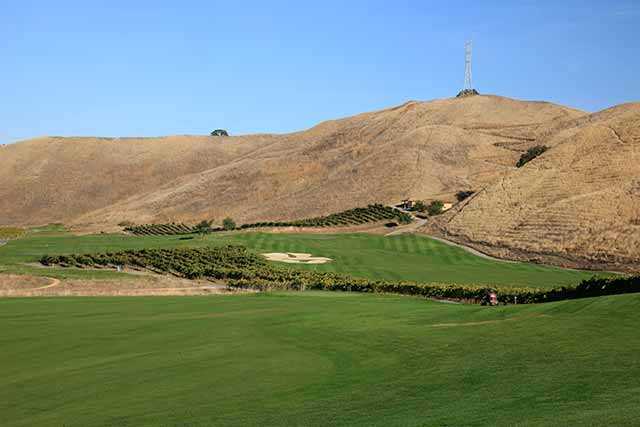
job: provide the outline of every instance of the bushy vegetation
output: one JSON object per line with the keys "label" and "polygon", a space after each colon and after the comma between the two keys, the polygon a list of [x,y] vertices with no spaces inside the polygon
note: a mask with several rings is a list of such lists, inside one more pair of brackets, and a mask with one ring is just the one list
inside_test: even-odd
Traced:
{"label": "bushy vegetation", "polygon": [[236,229],[237,226],[235,221],[230,217],[225,217],[222,223],[222,228],[227,231]]}
{"label": "bushy vegetation", "polygon": [[426,209],[427,213],[431,216],[438,215],[443,212],[444,204],[441,200],[434,200],[428,205]]}
{"label": "bushy vegetation", "polygon": [[240,276],[245,269],[248,273],[257,267],[267,267],[266,261],[261,257],[249,251],[243,246],[228,245],[223,247],[126,250],[120,252],[77,255],[70,255],[44,256],[39,260],[44,266],[59,265],[65,267],[104,267],[127,266],[155,271],[163,273],[171,273],[191,279],[195,279],[205,277],[219,279],[227,279]]}
{"label": "bushy vegetation", "polygon": [[526,153],[522,154],[515,166],[519,168],[525,165],[525,164],[539,156],[549,149],[548,147],[543,145],[538,145],[528,149]]}
{"label": "bushy vegetation", "polygon": [[213,222],[212,220],[203,220],[195,226],[193,228],[194,232],[195,232],[203,236],[212,232],[213,230],[212,226]]}
{"label": "bushy vegetation", "polygon": [[499,302],[525,304],[640,291],[640,277],[594,278],[583,281],[576,287],[565,287],[549,290],[530,288],[510,288],[452,284],[421,283],[364,279],[334,273],[292,269],[269,264],[265,259],[241,246],[229,245],[221,247],[129,250],[115,253],[72,255],[43,256],[40,261],[44,266],[57,265],[65,267],[112,267],[120,265],[173,274],[190,279],[206,278],[226,281],[229,287],[262,290],[316,290],[388,293],[479,302],[491,290],[497,292]]}
{"label": "bushy vegetation", "polygon": [[402,224],[407,224],[412,221],[411,216],[408,214],[391,207],[380,204],[374,204],[363,208],[356,208],[333,214],[327,216],[283,222],[261,222],[249,224],[244,224],[239,228],[280,227],[292,226],[297,227],[335,227],[364,224],[386,220],[394,220]]}
{"label": "bushy vegetation", "polygon": [[474,191],[470,190],[464,190],[456,193],[456,199],[460,202],[466,199],[475,193]]}
{"label": "bushy vegetation", "polygon": [[149,224],[125,226],[124,231],[137,235],[173,235],[190,234],[199,232],[198,226],[191,226],[181,223],[171,223],[169,224]]}
{"label": "bushy vegetation", "polygon": [[363,224],[367,223],[392,220],[402,224],[409,224],[412,220],[410,215],[397,209],[379,204],[375,204],[362,208],[356,208],[326,216],[290,221],[275,221],[244,224],[239,227],[233,219],[228,217],[223,220],[222,227],[212,227],[210,222],[204,221],[194,226],[187,225],[182,223],[130,225],[124,227],[124,231],[137,235],[173,235],[199,233],[204,234],[221,231],[229,231],[237,229],[242,229],[268,227],[284,227],[288,226],[301,227],[334,227]]}
{"label": "bushy vegetation", "polygon": [[414,206],[410,209],[413,211],[421,212],[425,212],[427,208],[427,205],[422,200],[418,200],[412,205]]}
{"label": "bushy vegetation", "polygon": [[459,300],[478,303],[491,291],[496,292],[499,302],[506,304],[530,304],[609,295],[640,292],[640,276],[613,278],[594,278],[583,280],[577,287],[562,287],[549,290],[544,290],[532,288],[510,288],[452,284],[422,283],[383,281],[375,281],[328,273],[323,273],[319,277],[312,274],[290,277],[286,280],[274,282],[271,277],[249,280],[242,278],[229,281],[229,286],[265,290],[281,289],[294,290],[318,290],[386,293],[418,296],[432,298]]}
{"label": "bushy vegetation", "polygon": [[222,129],[216,129],[209,134],[212,136],[229,136],[228,132],[226,130]]}
{"label": "bushy vegetation", "polygon": [[21,228],[13,227],[0,227],[0,240],[4,240],[15,239],[21,237],[25,232],[25,230]]}

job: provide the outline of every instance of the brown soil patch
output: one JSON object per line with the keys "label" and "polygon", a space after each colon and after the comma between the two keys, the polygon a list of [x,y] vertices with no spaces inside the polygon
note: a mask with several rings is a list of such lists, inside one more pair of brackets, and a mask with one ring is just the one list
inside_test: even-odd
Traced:
{"label": "brown soil patch", "polygon": [[0,296],[3,291],[15,289],[32,290],[50,285],[51,283],[51,279],[44,277],[38,277],[21,275],[5,274],[0,274]]}
{"label": "brown soil patch", "polygon": [[90,280],[68,279],[61,280],[41,277],[10,275],[0,274],[0,297],[22,297],[41,296],[45,297],[60,296],[140,296],[163,295],[200,295],[227,294],[252,291],[243,291],[229,290],[224,284],[205,281],[195,281],[168,276],[158,275],[140,275],[134,279],[110,280]]}

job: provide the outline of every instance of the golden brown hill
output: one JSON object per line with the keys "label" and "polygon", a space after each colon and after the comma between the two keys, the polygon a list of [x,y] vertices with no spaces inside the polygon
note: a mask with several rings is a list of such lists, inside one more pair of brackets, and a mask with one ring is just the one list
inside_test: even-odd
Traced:
{"label": "golden brown hill", "polygon": [[0,152],[0,224],[22,224],[29,225],[56,222],[70,223],[80,216],[93,210],[110,206],[135,194],[151,193],[161,186],[172,182],[179,178],[220,166],[259,147],[267,146],[273,138],[268,136],[239,137],[236,144],[212,143],[212,137],[194,136],[176,136],[161,138],[72,138],[50,137],[35,139],[3,147]]}
{"label": "golden brown hill", "polygon": [[398,107],[323,123],[307,131],[283,135],[255,135],[236,137],[180,136],[157,138],[41,138],[6,146],[0,153],[0,224],[28,225],[61,222],[79,227],[114,225],[124,220],[138,222],[193,221],[230,215],[240,222],[248,221],[293,219],[330,213],[373,202],[394,203],[406,197],[451,199],[461,189],[485,187],[513,168],[523,146],[529,146],[539,133],[558,124],[585,116],[582,112],[544,102],[527,102],[493,96],[477,96],[468,98],[406,103]]}
{"label": "golden brown hill", "polygon": [[514,170],[441,217],[430,229],[438,228],[454,239],[495,255],[581,266],[629,269],[640,269],[640,104],[626,104],[557,125],[537,141],[553,148],[519,169]]}

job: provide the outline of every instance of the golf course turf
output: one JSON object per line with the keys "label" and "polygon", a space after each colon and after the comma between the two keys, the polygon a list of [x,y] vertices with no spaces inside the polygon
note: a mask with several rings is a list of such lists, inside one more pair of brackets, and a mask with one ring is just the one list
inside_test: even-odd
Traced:
{"label": "golf course turf", "polygon": [[310,253],[315,256],[332,258],[330,263],[313,265],[287,264],[289,268],[303,268],[341,273],[371,279],[404,280],[428,283],[447,283],[547,288],[577,284],[582,280],[593,276],[594,272],[570,270],[527,263],[512,263],[486,259],[472,254],[458,247],[450,246],[425,236],[407,234],[387,237],[380,235],[361,233],[342,234],[266,233],[246,232],[216,233],[205,236],[150,236],[138,237],[119,234],[101,234],[78,236],[56,229],[49,231],[45,230],[30,232],[23,238],[13,241],[0,248],[0,271],[41,275],[63,278],[70,277],[105,278],[119,275],[112,271],[44,269],[24,263],[35,263],[44,254],[92,253],[128,249],[235,244],[244,245],[259,253],[286,252]]}
{"label": "golf course turf", "polygon": [[640,415],[639,363],[640,339],[637,329],[640,295],[632,294],[526,306],[486,307],[437,303],[411,297],[314,292],[204,297],[0,299],[0,426],[64,425],[73,426],[341,425],[616,425],[635,423]]}

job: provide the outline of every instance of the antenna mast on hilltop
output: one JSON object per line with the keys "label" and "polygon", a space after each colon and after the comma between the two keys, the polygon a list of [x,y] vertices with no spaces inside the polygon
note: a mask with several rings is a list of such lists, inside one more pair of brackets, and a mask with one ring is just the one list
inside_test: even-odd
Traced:
{"label": "antenna mast on hilltop", "polygon": [[470,40],[465,42],[465,78],[463,90],[470,90],[473,88],[472,83],[472,41]]}
{"label": "antenna mast on hilltop", "polygon": [[473,88],[472,79],[472,40],[465,41],[465,77],[463,89],[458,93],[457,98],[465,97],[469,96],[478,95],[478,91]]}

